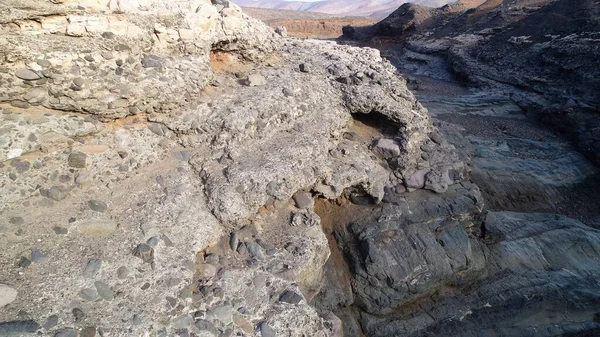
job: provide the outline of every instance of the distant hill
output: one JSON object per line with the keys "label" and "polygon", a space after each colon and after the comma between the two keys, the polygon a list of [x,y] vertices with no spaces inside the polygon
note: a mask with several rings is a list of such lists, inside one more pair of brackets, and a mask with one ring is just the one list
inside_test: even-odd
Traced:
{"label": "distant hill", "polygon": [[336,38],[342,36],[343,26],[369,26],[374,24],[378,21],[373,17],[333,15],[331,14],[303,11],[259,8],[243,7],[244,12],[250,16],[260,20],[264,22],[273,28],[283,26],[286,28],[288,35],[303,38]]}
{"label": "distant hill", "polygon": [[390,14],[404,3],[409,2],[431,7],[438,7],[450,3],[455,2],[455,0],[327,0],[314,2],[300,1],[270,0],[233,0],[233,2],[241,6],[273,9],[292,10],[317,12],[345,16],[372,16],[376,18],[383,18]]}

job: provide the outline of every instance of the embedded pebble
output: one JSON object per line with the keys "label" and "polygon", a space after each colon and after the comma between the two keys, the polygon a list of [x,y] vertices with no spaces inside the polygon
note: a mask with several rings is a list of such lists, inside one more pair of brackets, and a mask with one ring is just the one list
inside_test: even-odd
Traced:
{"label": "embedded pebble", "polygon": [[105,202],[98,200],[90,200],[89,202],[88,200],[88,205],[91,210],[102,213],[106,211],[107,207],[107,205]]}
{"label": "embedded pebble", "polygon": [[124,279],[128,277],[130,273],[129,269],[127,267],[123,266],[120,266],[117,271],[117,275],[119,279]]}
{"label": "embedded pebble", "polygon": [[20,69],[15,72],[15,76],[23,80],[36,80],[42,78],[38,74],[31,70],[27,69]]}
{"label": "embedded pebble", "polygon": [[102,237],[111,235],[113,233],[117,230],[118,225],[116,222],[109,220],[91,220],[93,221],[84,222],[78,225],[79,230],[83,233],[92,236]]}
{"label": "embedded pebble", "polygon": [[56,337],[77,337],[77,331],[72,328],[65,328],[60,330],[53,336]]}
{"label": "embedded pebble", "polygon": [[48,317],[42,327],[47,330],[49,330],[55,327],[58,323],[59,319],[57,315],[52,315]]}
{"label": "embedded pebble", "polygon": [[83,276],[88,278],[92,278],[93,277],[98,273],[101,268],[103,262],[99,259],[90,259],[86,265],[83,272]]}
{"label": "embedded pebble", "polygon": [[96,290],[89,288],[83,288],[78,294],[81,298],[87,301],[94,301],[98,298],[98,294],[96,291]]}
{"label": "embedded pebble", "polygon": [[114,293],[113,291],[108,284],[105,283],[100,281],[96,281],[94,284],[96,288],[97,292],[100,297],[101,298],[107,301],[112,301],[114,298]]}

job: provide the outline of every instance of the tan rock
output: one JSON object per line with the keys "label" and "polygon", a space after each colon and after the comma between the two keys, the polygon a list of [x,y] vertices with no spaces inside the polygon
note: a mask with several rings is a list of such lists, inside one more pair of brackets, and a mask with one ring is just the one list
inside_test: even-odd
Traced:
{"label": "tan rock", "polygon": [[82,223],[78,225],[78,229],[83,233],[92,236],[98,237],[102,237],[109,236],[117,230],[118,226],[116,222],[109,220],[93,220]]}

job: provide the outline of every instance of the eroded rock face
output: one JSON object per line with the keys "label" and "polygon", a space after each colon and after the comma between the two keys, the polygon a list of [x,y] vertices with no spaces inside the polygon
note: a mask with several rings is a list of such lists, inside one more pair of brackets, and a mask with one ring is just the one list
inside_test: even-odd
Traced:
{"label": "eroded rock face", "polygon": [[29,11],[25,1],[7,2],[2,5],[11,13],[2,24],[3,37],[1,41],[5,55],[4,71],[0,75],[0,81],[5,89],[0,100],[18,107],[40,106],[51,109],[94,114],[105,120],[146,113],[161,112],[188,107],[193,103],[191,98],[199,93],[213,78],[209,65],[209,51],[216,49],[223,51],[236,51],[240,57],[255,60],[262,58],[277,47],[278,42],[271,30],[243,14],[237,5],[226,7],[213,5],[208,1],[180,1],[167,3],[163,1],[110,1],[108,5],[98,1],[73,1],[56,4],[43,2],[41,6],[33,5],[34,12]]}
{"label": "eroded rock face", "polygon": [[[195,334],[200,335],[290,335],[339,336],[340,321],[329,313],[321,315],[307,303],[321,289],[322,269],[331,252],[310,198],[337,198],[350,186],[358,190],[357,199],[380,203],[389,189],[406,190],[407,181],[417,172],[429,173],[426,184],[409,188],[453,187],[467,171],[450,144],[441,141],[427,114],[389,63],[383,60],[376,50],[339,46],[332,42],[283,40],[266,26],[245,16],[233,3],[200,1],[144,1],[122,2],[75,1],[32,3],[11,1],[1,3],[2,17],[0,92],[0,187],[0,242],[2,247],[0,279],[17,292],[0,313],[1,328],[52,335],[97,334],[114,336]],[[377,140],[385,137],[397,144],[397,150],[382,158],[373,151]],[[299,191],[305,195],[300,210],[292,198]],[[377,123],[392,126],[385,136],[377,131]]]}
{"label": "eroded rock face", "polygon": [[[446,333],[463,336],[492,335],[507,335],[524,336],[530,334],[532,325],[541,335],[572,334],[594,334],[600,330],[600,324],[592,319],[597,312],[598,290],[597,269],[593,265],[597,255],[599,232],[572,219],[552,214],[532,214],[504,212],[494,213],[490,211],[485,220],[487,232],[486,237],[489,249],[486,253],[487,266],[484,272],[487,276],[467,287],[456,291],[449,289],[439,291],[427,299],[421,300],[418,310],[411,310],[411,315],[381,319],[367,314],[363,315],[363,327],[370,336],[386,336],[397,334],[416,336]],[[564,320],[557,312],[567,312],[569,319]],[[498,317],[515,317],[516,319],[498,319]],[[574,250],[573,245],[580,247]]]}

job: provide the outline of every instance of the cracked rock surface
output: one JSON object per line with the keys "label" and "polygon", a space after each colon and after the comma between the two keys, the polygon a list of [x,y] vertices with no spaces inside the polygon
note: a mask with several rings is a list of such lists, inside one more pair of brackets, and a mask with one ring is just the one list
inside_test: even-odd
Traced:
{"label": "cracked rock surface", "polygon": [[[388,189],[445,191],[461,180],[468,171],[449,143],[441,141],[426,112],[394,69],[376,50],[339,46],[332,42],[284,40],[263,24],[245,16],[237,6],[226,2],[141,0],[126,2],[69,1],[36,3],[10,1],[1,3],[0,74],[0,217],[0,265],[0,330],[3,335],[94,336],[289,336],[340,336],[342,323],[331,313],[320,313],[307,303],[321,290],[322,269],[331,252],[312,198],[338,198],[349,186],[357,190],[356,200],[381,203]],[[377,151],[377,144],[385,143],[392,151]],[[383,123],[389,128],[384,135],[377,130]]]}

